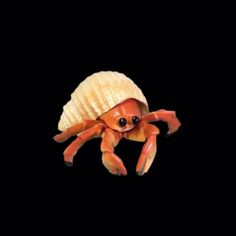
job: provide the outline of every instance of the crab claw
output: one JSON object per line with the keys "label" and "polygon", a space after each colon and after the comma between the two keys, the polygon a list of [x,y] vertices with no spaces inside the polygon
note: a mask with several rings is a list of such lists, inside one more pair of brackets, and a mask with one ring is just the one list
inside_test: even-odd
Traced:
{"label": "crab claw", "polygon": [[174,115],[173,116],[173,117],[169,123],[168,122],[168,127],[169,129],[167,133],[167,136],[170,136],[171,135],[178,130],[181,125],[181,124],[178,118]]}
{"label": "crab claw", "polygon": [[149,137],[144,145],[144,146],[141,153],[140,157],[137,164],[136,169],[137,174],[141,176],[142,175],[146,173],[149,169],[151,165],[153,162],[154,158],[156,154],[157,149],[156,142],[156,135],[153,135]]}
{"label": "crab claw", "polygon": [[103,164],[107,169],[109,172],[115,175],[127,175],[127,171],[122,161],[116,154],[109,152],[104,152],[102,156],[102,160]]}

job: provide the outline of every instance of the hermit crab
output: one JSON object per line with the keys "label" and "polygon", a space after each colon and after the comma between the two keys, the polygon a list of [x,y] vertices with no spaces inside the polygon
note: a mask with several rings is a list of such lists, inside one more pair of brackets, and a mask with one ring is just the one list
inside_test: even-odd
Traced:
{"label": "hermit crab", "polygon": [[178,130],[180,123],[174,111],[169,111],[162,109],[149,113],[147,100],[138,86],[132,80],[121,73],[110,71],[103,71],[93,74],[80,83],[71,96],[71,100],[63,107],[63,111],[57,128],[62,132],[53,137],[56,142],[63,142],[73,136],[77,136],[75,140],[68,146],[64,152],[64,160],[67,165],[72,166],[73,162],[73,158],[81,146],[90,139],[98,137],[102,138],[101,146],[102,158],[102,162],[109,172],[116,175],[126,175],[127,171],[121,159],[114,153],[114,149],[122,138],[135,141],[145,142],[143,147],[136,167],[136,171],[138,175],[142,175],[148,171],[155,157],[157,148],[156,141],[156,137],[159,133],[159,129],[148,122],[163,121],[168,123],[168,134],[171,134]]}

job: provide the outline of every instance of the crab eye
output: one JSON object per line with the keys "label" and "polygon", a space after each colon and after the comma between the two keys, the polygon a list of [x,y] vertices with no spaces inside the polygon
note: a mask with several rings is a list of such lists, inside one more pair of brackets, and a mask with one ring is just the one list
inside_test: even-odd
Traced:
{"label": "crab eye", "polygon": [[120,118],[119,123],[120,126],[122,127],[126,126],[127,122],[128,121],[124,118]]}
{"label": "crab eye", "polygon": [[134,125],[138,124],[139,120],[139,117],[135,116],[133,116],[132,119],[133,126]]}

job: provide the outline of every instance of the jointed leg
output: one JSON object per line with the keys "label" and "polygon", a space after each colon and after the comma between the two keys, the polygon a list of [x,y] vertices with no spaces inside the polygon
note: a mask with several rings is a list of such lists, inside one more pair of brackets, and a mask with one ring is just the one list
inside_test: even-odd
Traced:
{"label": "jointed leg", "polygon": [[140,124],[140,128],[138,127],[132,131],[130,133],[126,138],[138,141],[146,141],[143,147],[136,167],[136,171],[138,175],[142,175],[148,171],[156,155],[157,147],[156,141],[156,137],[159,133],[159,129],[155,126],[154,125],[143,122]]}
{"label": "jointed leg", "polygon": [[72,166],[73,164],[73,158],[75,154],[76,154],[78,150],[84,143],[93,138],[101,134],[104,127],[100,125],[95,125],[95,126],[80,133],[76,139],[68,146],[64,152],[64,159],[65,163],[69,166]]}
{"label": "jointed leg", "polygon": [[94,126],[97,124],[101,123],[100,121],[96,120],[85,120],[69,128],[65,131],[61,133],[54,136],[53,139],[57,142],[63,142],[70,138],[72,136],[76,135],[84,130],[85,130]]}
{"label": "jointed leg", "polygon": [[142,132],[147,139],[143,147],[136,167],[136,171],[138,175],[142,175],[146,173],[149,169],[156,155],[157,147],[156,137],[159,133],[159,129],[155,126],[154,125],[145,123],[143,126],[143,132]]}
{"label": "jointed leg", "polygon": [[136,167],[136,171],[138,175],[142,175],[148,171],[153,161],[155,156],[156,156],[157,147],[156,140],[156,135],[151,135],[147,140],[144,145]]}
{"label": "jointed leg", "polygon": [[101,150],[103,154],[102,157],[102,161],[104,165],[108,170],[111,173],[117,175],[126,175],[127,173],[126,169],[123,164],[122,160],[114,153],[114,148],[122,138],[122,134],[107,128],[104,132],[102,137],[103,139],[101,145]]}
{"label": "jointed leg", "polygon": [[149,113],[142,118],[143,121],[150,122],[159,121],[163,121],[168,123],[168,127],[169,129],[167,134],[169,134],[173,133],[178,130],[178,129],[181,124],[176,115],[174,111],[169,111],[162,109],[160,110]]}

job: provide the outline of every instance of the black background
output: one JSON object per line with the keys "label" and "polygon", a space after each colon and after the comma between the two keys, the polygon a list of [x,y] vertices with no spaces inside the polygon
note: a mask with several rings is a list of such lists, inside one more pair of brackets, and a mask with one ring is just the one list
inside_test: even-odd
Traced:
{"label": "black background", "polygon": [[[214,41],[211,36],[214,26],[207,13],[203,11],[199,12],[190,7],[188,11],[176,10],[174,6],[165,8],[151,7],[128,8],[121,4],[109,9],[99,9],[94,6],[88,9],[80,7],[72,12],[62,6],[32,6],[31,10],[7,7],[8,13],[2,21],[6,23],[4,65],[6,69],[5,86],[10,91],[11,103],[14,108],[13,115],[7,118],[13,128],[12,137],[7,138],[8,143],[13,144],[7,150],[12,159],[3,160],[9,168],[1,168],[8,173],[3,177],[12,183],[6,186],[12,190],[17,199],[38,199],[35,203],[45,201],[57,209],[86,205],[89,209],[100,208],[97,212],[104,211],[108,215],[118,212],[146,209],[155,211],[161,207],[168,211],[172,208],[181,209],[187,215],[201,207],[201,199],[208,200],[207,194],[214,183],[211,178],[206,180],[206,175],[209,152],[206,148],[205,139],[207,132],[204,120],[211,104],[208,86],[212,65],[211,57],[218,53],[214,50]],[[120,156],[128,170],[128,175],[124,177],[112,176],[101,164],[100,139],[91,140],[80,149],[75,157],[73,168],[68,168],[63,161],[63,152],[71,140],[65,143],[59,144],[53,141],[52,137],[58,133],[57,126],[64,104],[70,99],[70,95],[82,80],[93,73],[103,70],[109,70],[122,72],[132,79],[142,90],[148,101],[151,111],[159,109],[175,110],[182,124],[181,128],[172,137],[164,138],[168,126],[161,122],[155,124],[162,130],[157,140],[158,146],[157,155],[148,173],[141,177],[136,175],[135,168],[143,143],[122,140],[116,149],[116,153]],[[12,112],[12,107],[3,105],[4,112]]]}

